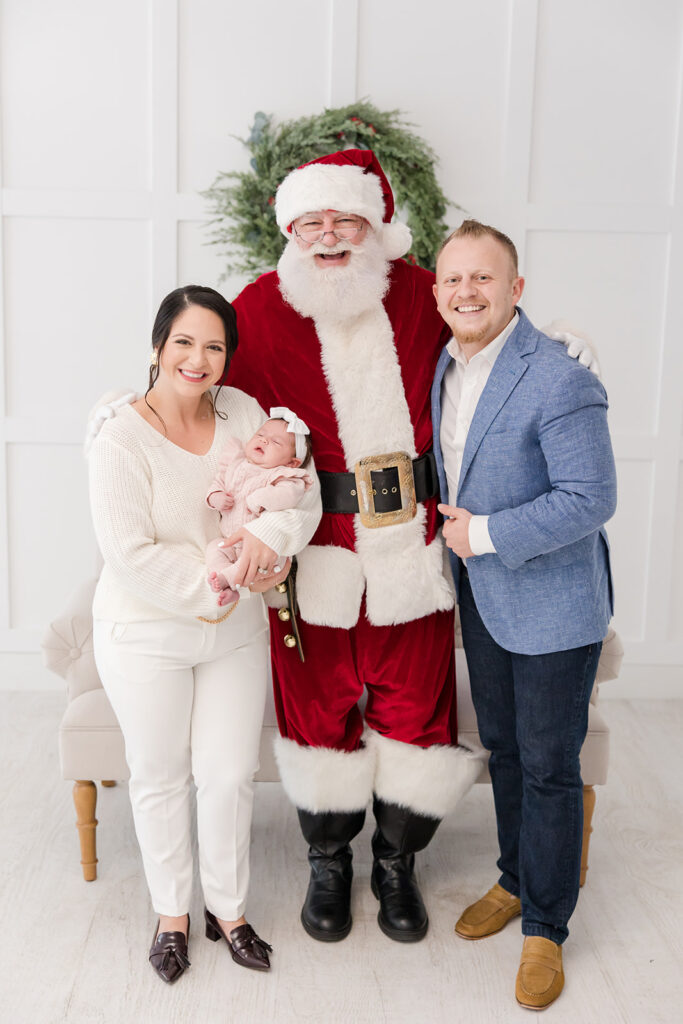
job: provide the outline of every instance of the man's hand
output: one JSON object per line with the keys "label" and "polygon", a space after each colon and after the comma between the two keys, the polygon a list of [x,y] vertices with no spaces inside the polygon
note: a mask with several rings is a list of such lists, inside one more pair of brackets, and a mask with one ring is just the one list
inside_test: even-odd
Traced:
{"label": "man's hand", "polygon": [[[219,548],[229,547],[239,543],[243,545],[240,556],[235,564],[237,571],[233,581],[234,586],[250,586],[254,583],[266,579],[273,574],[276,566],[280,569],[277,552],[261,541],[246,528],[242,527],[219,544]],[[267,572],[258,572],[259,568]],[[271,577],[270,586],[274,583]]]}
{"label": "man's hand", "polygon": [[472,517],[470,512],[464,509],[443,504],[438,504],[438,510],[447,518],[443,528],[443,536],[448,548],[452,550],[461,558],[473,557],[474,553],[469,545],[469,522]]}

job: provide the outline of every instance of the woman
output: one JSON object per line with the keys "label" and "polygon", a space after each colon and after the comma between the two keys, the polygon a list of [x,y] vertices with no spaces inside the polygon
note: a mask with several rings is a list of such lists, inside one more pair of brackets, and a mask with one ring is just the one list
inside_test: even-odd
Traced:
{"label": "woman", "polygon": [[[267,680],[267,627],[262,598],[243,590],[241,599],[227,608],[207,584],[204,551],[218,530],[217,515],[203,500],[217,469],[218,455],[230,436],[246,441],[266,418],[257,402],[235,388],[214,388],[227,369],[237,343],[234,310],[214,289],[187,285],[164,298],[154,323],[149,387],[145,396],[106,422],[89,453],[92,514],[104,564],[93,604],[95,654],[98,670],[125,737],[134,820],[153,906],[160,916],[149,959],[162,980],[173,983],[189,965],[187,943],[192,875],[190,816],[191,779],[196,782],[200,877],[204,894],[207,938],[225,938],[235,962],[255,969],[269,969],[268,944],[259,939],[244,917],[253,790]],[[285,577],[287,566],[277,565],[277,553],[288,556],[305,547],[320,519],[319,485],[315,482],[295,510],[265,513],[229,539],[243,543],[241,584],[262,591]]]}

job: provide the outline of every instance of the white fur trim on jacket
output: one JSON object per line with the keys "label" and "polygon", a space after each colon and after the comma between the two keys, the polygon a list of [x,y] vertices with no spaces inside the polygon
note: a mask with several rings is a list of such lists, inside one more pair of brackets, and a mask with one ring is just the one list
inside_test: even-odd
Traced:
{"label": "white fur trim on jacket", "polygon": [[376,758],[375,794],[384,801],[406,807],[416,813],[432,817],[442,818],[453,809],[476,781],[488,758],[486,750],[471,751],[461,746],[434,745],[425,748],[387,738],[368,728],[364,734],[364,740],[368,748],[374,751]]}
{"label": "white fur trim on jacket", "polygon": [[[382,303],[352,321],[338,322],[314,320],[321,347],[321,359],[334,409],[348,470],[352,470],[360,457],[403,450],[413,459],[416,455],[414,433],[395,349],[391,324]],[[389,625],[413,620],[438,611],[451,609],[454,603],[452,587],[443,573],[443,543],[440,535],[427,547],[425,543],[426,508],[420,505],[416,516],[410,522],[369,530],[355,517],[356,550],[367,585],[366,597],[368,619],[375,625]]]}
{"label": "white fur trim on jacket", "polygon": [[335,546],[310,545],[297,555],[298,568],[297,579],[297,598],[302,619],[314,625],[338,627],[348,629],[355,625],[358,619],[365,583],[359,559],[354,552]]}
{"label": "white fur trim on jacket", "polygon": [[375,749],[365,746],[351,753],[323,747],[308,747],[279,736],[275,741],[275,754],[284,791],[295,806],[313,813],[332,811],[348,812],[361,810],[366,807],[372,795],[375,770]]}

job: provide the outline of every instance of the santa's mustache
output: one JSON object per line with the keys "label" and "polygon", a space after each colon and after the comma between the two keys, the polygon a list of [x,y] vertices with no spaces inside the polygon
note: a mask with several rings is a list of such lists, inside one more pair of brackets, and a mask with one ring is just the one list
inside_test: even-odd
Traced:
{"label": "santa's mustache", "polygon": [[340,255],[347,252],[350,252],[352,248],[350,244],[338,241],[335,245],[331,247],[323,244],[322,242],[311,243],[308,249],[304,250],[298,250],[302,257],[320,255]]}

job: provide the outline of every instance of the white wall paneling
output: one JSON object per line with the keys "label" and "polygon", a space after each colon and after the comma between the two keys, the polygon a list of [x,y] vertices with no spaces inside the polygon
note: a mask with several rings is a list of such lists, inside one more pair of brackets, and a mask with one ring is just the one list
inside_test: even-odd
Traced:
{"label": "white wall paneling", "polygon": [[85,506],[85,468],[79,450],[87,408],[108,387],[144,385],[151,319],[161,297],[178,283],[207,282],[232,297],[245,282],[236,276],[222,281],[223,259],[208,243],[206,206],[199,193],[222,171],[247,169],[249,153],[241,143],[259,109],[282,121],[366,97],[383,109],[401,108],[439,155],[443,190],[472,214],[506,229],[518,244],[527,281],[525,307],[537,323],[566,316],[595,338],[604,369],[621,490],[620,508],[610,528],[617,586],[617,625],[627,646],[625,681],[612,692],[675,695],[683,672],[683,544],[678,527],[683,517],[683,423],[680,388],[683,372],[683,198],[681,95],[683,11],[679,0],[660,0],[654,19],[634,0],[491,0],[486,4],[431,0],[418,9],[408,0],[266,0],[246,6],[210,0],[120,0],[117,4],[80,1],[4,0],[0,17],[0,213],[1,362],[0,367],[0,658],[5,686],[54,685],[37,670],[36,650],[44,624],[95,562],[94,544]]}
{"label": "white wall paneling", "polygon": [[[360,0],[359,14],[358,97],[368,97],[382,109],[401,108],[439,155],[443,190],[454,201],[472,210],[486,201],[500,206],[503,183],[503,134],[505,129],[507,73],[511,26],[518,23],[511,16],[509,0],[489,0],[484,6],[462,2],[427,2],[417,8],[408,0]],[[524,16],[527,3],[522,3],[520,16]]]}

